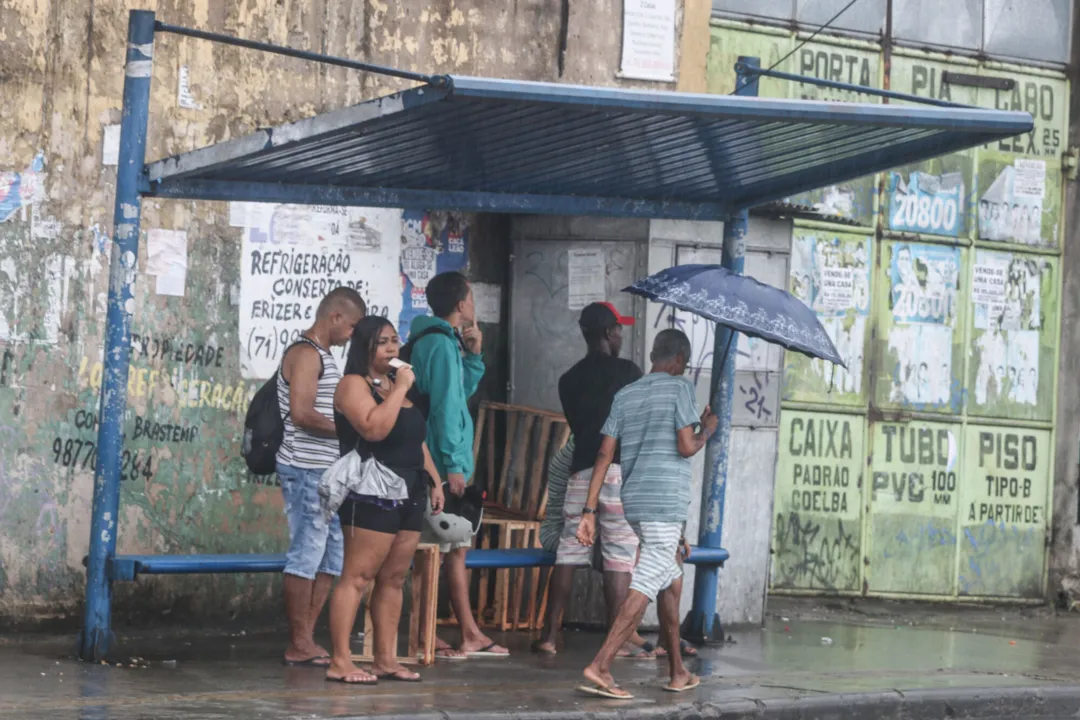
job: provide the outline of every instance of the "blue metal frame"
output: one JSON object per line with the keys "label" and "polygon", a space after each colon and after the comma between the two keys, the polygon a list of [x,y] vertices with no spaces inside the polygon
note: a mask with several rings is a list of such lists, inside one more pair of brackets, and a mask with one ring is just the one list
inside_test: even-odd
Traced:
{"label": "blue metal frame", "polygon": [[93,498],[84,623],[80,641],[80,657],[99,659],[108,651],[111,632],[111,584],[108,577],[109,563],[115,554],[119,520],[119,484],[130,349],[130,325],[133,306],[133,284],[136,277],[141,204],[138,186],[144,170],[154,36],[154,13],[147,11],[130,11],[129,19],[117,181],[114,214],[114,241],[112,249],[104,351],[104,362]]}
{"label": "blue metal frame", "polygon": [[[219,555],[159,556],[155,555],[123,555],[114,557],[110,564],[110,578],[114,581],[133,581],[141,574],[160,574],[245,573],[283,572],[285,564],[285,554],[225,554]],[[466,568],[471,569],[493,569],[546,567],[555,565],[555,555],[541,549],[485,549],[481,550],[469,550],[466,555]],[[711,564],[722,565],[729,557],[727,550],[711,548],[693,548],[687,563],[699,565]]]}
{"label": "blue metal frame", "polygon": [[379,207],[432,210],[457,210],[469,212],[506,212],[524,214],[578,215],[710,221],[723,220],[729,213],[727,206],[719,203],[694,203],[674,201],[647,201],[623,198],[413,190],[389,188],[368,188],[247,182],[243,183],[208,180],[181,179],[159,185],[151,183],[145,195],[161,198],[236,201],[256,200],[260,202]]}
{"label": "blue metal frame", "polygon": [[[718,428],[706,447],[707,480],[703,485],[698,543],[702,548],[721,549],[727,477],[732,427],[731,422],[737,352],[730,351],[737,347],[738,333],[730,328],[718,325],[714,334],[713,364],[711,370],[711,407],[719,419]],[[700,644],[724,641],[723,625],[716,610],[719,580],[717,566],[698,566],[695,571],[694,595],[691,609],[682,626],[682,636]],[[739,275],[744,272],[745,240],[748,229],[748,210],[742,209],[730,215],[724,225],[721,266]],[[758,94],[758,80],[752,75],[738,71],[735,94],[752,98]],[[739,57],[737,67],[758,67],[760,62],[757,57]]]}

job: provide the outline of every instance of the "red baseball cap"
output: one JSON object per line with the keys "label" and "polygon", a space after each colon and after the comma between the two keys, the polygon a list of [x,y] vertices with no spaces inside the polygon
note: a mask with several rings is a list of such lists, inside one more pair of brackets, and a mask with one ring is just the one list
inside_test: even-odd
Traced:
{"label": "red baseball cap", "polygon": [[584,330],[605,330],[617,325],[630,326],[635,324],[634,318],[621,315],[611,302],[596,302],[587,306],[582,310],[579,322],[580,327]]}

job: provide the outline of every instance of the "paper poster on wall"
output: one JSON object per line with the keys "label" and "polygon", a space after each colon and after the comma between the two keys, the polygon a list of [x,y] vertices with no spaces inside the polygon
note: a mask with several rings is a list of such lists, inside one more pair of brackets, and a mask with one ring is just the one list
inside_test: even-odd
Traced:
{"label": "paper poster on wall", "polygon": [[120,124],[111,124],[103,127],[102,152],[102,161],[104,166],[117,166],[119,162]]}
{"label": "paper poster on wall", "polygon": [[156,277],[156,294],[168,296],[184,296],[185,292],[188,256],[187,235],[186,231],[151,229],[147,233],[147,259],[146,274]]}
{"label": "paper poster on wall", "polygon": [[940,409],[953,406],[953,340],[958,308],[958,282],[961,257],[959,248],[916,243],[891,243],[889,247],[889,291],[892,326],[887,335],[889,354],[895,365],[887,369],[890,376],[888,402],[910,406],[933,406],[926,409]]}
{"label": "paper poster on wall", "polygon": [[852,306],[854,296],[854,270],[849,267],[823,267],[821,271],[821,307],[830,310],[842,310]]}
{"label": "paper poster on wall", "polygon": [[606,269],[605,254],[602,248],[585,249],[581,248],[568,249],[568,287],[569,309],[580,310],[592,303],[606,301]]}
{"label": "paper poster on wall", "polygon": [[469,228],[466,216],[459,212],[431,212],[407,210],[403,215],[400,237],[401,257],[399,271],[402,304],[398,320],[398,330],[403,342],[407,341],[411,324],[416,317],[431,314],[426,297],[426,288],[430,280],[437,274],[454,271],[465,272],[468,262],[468,246]]}
{"label": "paper poster on wall", "polygon": [[28,206],[34,202],[40,189],[39,178],[44,166],[44,155],[40,151],[34,158],[30,165],[21,172],[0,172],[0,222],[7,221],[19,210]]}
{"label": "paper poster on wall", "polygon": [[798,401],[839,402],[855,403],[863,388],[864,351],[870,306],[870,238],[863,236],[799,229],[793,239],[790,266],[790,290],[793,295],[814,310],[837,350],[845,360],[847,369],[818,359],[812,359],[789,352],[786,357],[785,399]]}
{"label": "paper poster on wall", "polygon": [[888,217],[889,229],[901,232],[942,235],[952,237],[958,236],[963,223],[962,210],[964,206],[964,184],[960,172],[947,173],[939,176],[916,171],[910,174],[906,183],[901,173],[893,172],[890,178],[890,200]]}
{"label": "paper poster on wall", "polygon": [[502,296],[500,286],[494,284],[477,282],[472,284],[477,321],[492,324],[498,324],[501,320]]}
{"label": "paper poster on wall", "polygon": [[626,78],[670,82],[674,82],[675,60],[675,0],[623,0],[623,40],[620,76]]}
{"label": "paper poster on wall", "polygon": [[[399,210],[370,208],[251,204],[235,213],[230,207],[230,221],[245,221],[240,290],[240,316],[241,368],[244,379],[267,379],[276,370],[283,350],[314,322],[318,305],[326,294],[340,286],[352,287],[364,298],[369,314],[395,318],[400,308],[399,244],[382,240],[401,236],[401,214]],[[340,361],[344,359],[344,347],[331,350]]]}
{"label": "paper poster on wall", "polygon": [[1013,164],[1003,167],[990,187],[979,200],[978,217],[979,239],[999,242],[1012,241],[1034,245],[1041,244],[1043,206],[1046,181],[1046,161],[1017,158]]}

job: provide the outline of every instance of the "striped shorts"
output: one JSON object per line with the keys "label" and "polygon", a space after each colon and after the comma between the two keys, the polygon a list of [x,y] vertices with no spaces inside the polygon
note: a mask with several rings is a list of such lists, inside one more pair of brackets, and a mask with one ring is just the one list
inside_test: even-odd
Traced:
{"label": "striped shorts", "polygon": [[655,601],[660,592],[666,589],[683,575],[682,569],[677,560],[678,546],[683,533],[683,524],[666,522],[642,522],[633,524],[633,528],[640,540],[640,554],[631,579],[630,590],[636,590],[646,596],[650,602]]}
{"label": "striped shorts", "polygon": [[[622,478],[620,466],[612,464],[609,468],[600,493],[597,524],[604,571],[623,572],[630,573],[633,569],[639,542],[638,537],[625,518],[621,500]],[[592,474],[592,467],[574,474],[568,482],[563,507],[564,524],[557,552],[556,565],[590,566],[594,549],[582,545],[575,536],[581,521]]]}

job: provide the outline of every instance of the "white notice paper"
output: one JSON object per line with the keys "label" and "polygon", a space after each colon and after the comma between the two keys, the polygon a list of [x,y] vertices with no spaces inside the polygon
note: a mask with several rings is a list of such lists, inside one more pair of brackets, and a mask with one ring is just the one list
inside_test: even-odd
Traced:
{"label": "white notice paper", "polygon": [[675,0],[624,0],[623,41],[620,77],[668,82],[674,82],[675,60]]}
{"label": "white notice paper", "polygon": [[1046,165],[1044,160],[1022,159],[1018,158],[1014,162],[1015,175],[1014,180],[1013,194],[1015,198],[1028,198],[1042,201],[1045,193]]}
{"label": "white notice paper", "polygon": [[103,165],[108,166],[118,166],[119,162],[120,126],[118,123],[113,125],[105,125],[103,133],[103,146],[102,153]]}
{"label": "white notice paper", "polygon": [[594,249],[569,249],[568,254],[568,301],[570,310],[580,310],[592,303],[606,301],[606,288],[605,279],[606,267],[604,250],[600,248]]}
{"label": "white notice paper", "polygon": [[822,309],[833,310],[842,310],[854,307],[854,269],[849,267],[839,268],[824,267],[822,270],[820,294],[820,305]]}
{"label": "white notice paper", "polygon": [[472,284],[477,321],[486,323],[497,324],[501,322],[501,311],[502,303],[500,286],[493,284],[477,282]]}
{"label": "white notice paper", "polygon": [[1007,268],[1004,263],[977,257],[973,268],[972,291],[972,300],[974,304],[999,304],[1004,303],[1006,294],[1006,278]]}
{"label": "white notice paper", "polygon": [[170,274],[157,276],[156,281],[156,291],[157,295],[182,297],[185,295],[186,281],[186,270],[180,270]]}
{"label": "white notice paper", "polygon": [[150,229],[147,233],[147,260],[146,273],[157,277],[156,291],[160,295],[183,296],[185,291],[187,264],[187,235],[185,231]]}

